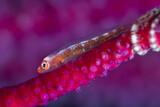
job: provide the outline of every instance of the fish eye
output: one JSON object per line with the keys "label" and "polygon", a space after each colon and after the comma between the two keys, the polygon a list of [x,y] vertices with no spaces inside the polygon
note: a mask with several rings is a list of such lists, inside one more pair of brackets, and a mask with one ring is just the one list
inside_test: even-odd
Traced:
{"label": "fish eye", "polygon": [[42,62],[41,66],[43,70],[48,70],[49,68],[50,67],[48,62],[44,61],[45,62]]}

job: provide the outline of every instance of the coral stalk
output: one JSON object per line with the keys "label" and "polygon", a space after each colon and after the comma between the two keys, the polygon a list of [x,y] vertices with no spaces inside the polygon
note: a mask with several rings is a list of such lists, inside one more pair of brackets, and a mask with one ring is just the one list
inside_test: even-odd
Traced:
{"label": "coral stalk", "polygon": [[[91,80],[96,79],[94,78],[106,76],[107,73],[117,67],[123,62],[125,62],[133,58],[136,51],[139,55],[139,53],[143,53],[141,51],[150,49],[149,34],[151,28],[150,25],[154,26],[153,23],[155,23],[154,19],[156,19],[159,15],[159,9],[156,9],[149,12],[149,17],[145,15],[144,19],[138,20],[138,22],[134,24],[135,25],[131,27],[131,31],[128,27],[124,29],[126,30],[121,32],[117,30],[113,30],[113,32],[118,32],[116,35],[116,38],[112,38],[109,40],[104,42],[83,54],[78,57],[77,59],[69,61],[58,68],[50,72],[44,74],[38,75],[38,77],[32,79],[24,83],[20,84],[16,86],[3,88],[0,89],[0,107],[33,107],[39,105],[43,105],[48,104],[49,101],[53,101],[57,99],[59,97],[67,93],[76,89],[82,85],[88,84],[87,83]],[[159,45],[159,40],[158,38],[160,35],[156,30],[154,30],[156,35],[153,36],[157,38],[155,38],[157,42],[156,43],[157,48]],[[139,26],[141,27],[136,27]]]}

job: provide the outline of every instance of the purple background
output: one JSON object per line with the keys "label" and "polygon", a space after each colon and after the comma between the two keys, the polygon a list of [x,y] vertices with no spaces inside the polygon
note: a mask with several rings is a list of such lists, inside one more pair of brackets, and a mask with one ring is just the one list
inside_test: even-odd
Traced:
{"label": "purple background", "polygon": [[[159,0],[137,0],[129,1],[125,0],[121,1],[117,0],[0,0],[0,87],[8,86],[18,84],[30,79],[36,76],[36,69],[42,58],[50,53],[74,43],[103,33],[109,31],[119,25],[129,24],[134,22],[137,18],[147,11],[155,7],[159,6],[160,2]],[[160,54],[151,52],[143,57],[136,56],[132,61],[122,64],[119,68],[108,74],[106,78],[101,78],[91,82],[88,86],[83,86],[81,89],[66,95],[50,105],[49,107],[53,106],[60,107],[107,107],[160,107],[160,70],[159,61]]]}

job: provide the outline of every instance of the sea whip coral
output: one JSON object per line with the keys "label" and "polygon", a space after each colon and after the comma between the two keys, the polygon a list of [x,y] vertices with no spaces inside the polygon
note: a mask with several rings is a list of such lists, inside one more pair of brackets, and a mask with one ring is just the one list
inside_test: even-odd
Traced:
{"label": "sea whip coral", "polygon": [[[117,67],[121,63],[129,60],[133,58],[135,52],[140,55],[144,55],[150,48],[157,51],[159,50],[159,34],[155,29],[159,22],[160,9],[154,9],[139,19],[131,28],[125,28],[125,30],[119,31],[115,29],[111,33],[117,32],[116,37],[106,41],[97,46],[93,48],[87,52],[81,55],[76,59],[70,61],[64,64],[50,72],[42,74],[37,77],[26,82],[13,87],[1,88],[0,91],[0,101],[1,99],[0,107],[33,107],[39,105],[44,105],[48,103],[48,101],[52,101],[57,99],[58,97],[63,95],[68,92],[76,89],[80,86],[86,84],[91,80],[95,79],[97,77],[101,77],[106,76],[107,72]],[[151,39],[154,38],[154,40]],[[111,35],[114,36],[116,35]]]}

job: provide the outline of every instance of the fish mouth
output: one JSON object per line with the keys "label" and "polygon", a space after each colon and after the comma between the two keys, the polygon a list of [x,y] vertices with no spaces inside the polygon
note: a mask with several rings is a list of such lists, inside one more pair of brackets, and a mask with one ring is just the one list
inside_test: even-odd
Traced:
{"label": "fish mouth", "polygon": [[39,74],[43,73],[43,70],[40,66],[39,68],[38,66],[37,71]]}

